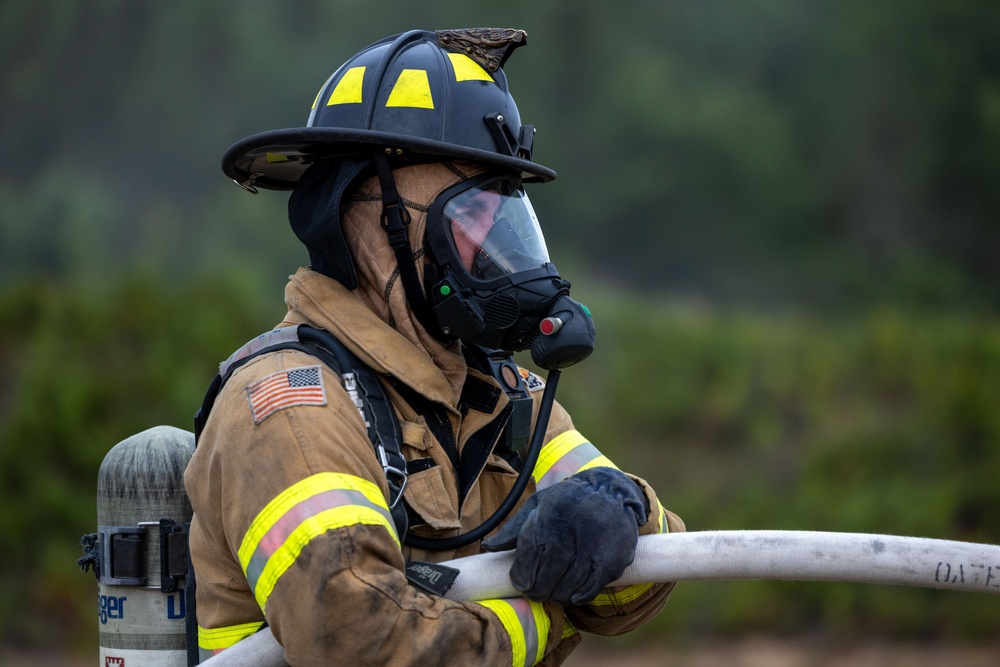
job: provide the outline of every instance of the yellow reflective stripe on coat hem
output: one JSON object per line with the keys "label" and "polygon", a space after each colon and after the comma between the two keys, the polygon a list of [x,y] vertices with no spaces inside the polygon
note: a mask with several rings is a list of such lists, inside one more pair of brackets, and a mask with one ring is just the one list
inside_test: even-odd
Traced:
{"label": "yellow reflective stripe on coat hem", "polygon": [[245,536],[238,551],[241,567],[260,607],[264,609],[278,579],[290,568],[307,544],[317,537],[329,531],[354,525],[383,526],[399,548],[400,544],[384,496],[373,482],[351,475],[339,473],[321,473],[299,481],[274,498],[255,518]]}
{"label": "yellow reflective stripe on coat hem", "polygon": [[480,600],[479,604],[489,609],[497,616],[511,640],[512,648],[512,667],[531,667],[542,660],[549,629],[550,622],[542,603],[533,602],[523,598]]}
{"label": "yellow reflective stripe on coat hem", "polygon": [[205,628],[198,625],[198,644],[200,649],[214,652],[228,648],[245,638],[257,632],[263,624],[263,620],[253,622],[215,628]]}

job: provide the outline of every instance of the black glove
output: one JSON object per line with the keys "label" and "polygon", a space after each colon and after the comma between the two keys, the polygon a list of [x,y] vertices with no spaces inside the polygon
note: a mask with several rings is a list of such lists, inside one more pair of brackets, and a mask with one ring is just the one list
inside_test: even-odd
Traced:
{"label": "black glove", "polygon": [[493,536],[483,541],[485,550],[498,551],[517,547],[510,575],[513,585],[529,599],[535,601],[551,600],[562,605],[587,603],[607,585],[618,578],[634,558],[639,528],[645,521],[648,513],[646,496],[637,483],[618,470],[606,467],[596,467],[581,472],[532,495],[517,514]]}

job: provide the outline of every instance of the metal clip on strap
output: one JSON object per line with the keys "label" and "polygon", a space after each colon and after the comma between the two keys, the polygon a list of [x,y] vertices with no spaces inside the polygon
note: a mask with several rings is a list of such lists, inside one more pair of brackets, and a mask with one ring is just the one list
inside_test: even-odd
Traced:
{"label": "metal clip on strap", "polygon": [[384,472],[390,492],[389,497],[390,502],[389,509],[393,510],[401,500],[407,483],[408,476],[405,459],[398,453],[389,452],[380,443],[376,448],[377,455]]}

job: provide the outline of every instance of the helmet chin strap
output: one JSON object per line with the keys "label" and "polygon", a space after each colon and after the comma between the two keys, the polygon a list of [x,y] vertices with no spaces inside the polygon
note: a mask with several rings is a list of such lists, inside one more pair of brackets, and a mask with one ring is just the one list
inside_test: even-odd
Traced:
{"label": "helmet chin strap", "polygon": [[374,158],[382,194],[382,204],[381,225],[387,235],[389,243],[395,254],[400,276],[408,302],[419,322],[430,331],[436,331],[436,324],[432,315],[417,272],[416,259],[409,243],[408,230],[411,219],[399,196],[388,160],[385,154],[378,152]]}

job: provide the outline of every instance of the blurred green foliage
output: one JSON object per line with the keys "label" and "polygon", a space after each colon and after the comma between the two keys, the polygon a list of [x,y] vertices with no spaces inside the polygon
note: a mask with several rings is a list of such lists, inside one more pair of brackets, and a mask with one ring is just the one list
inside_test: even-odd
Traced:
{"label": "blurred green foliage", "polygon": [[97,291],[63,282],[40,282],[0,292],[0,508],[0,640],[51,646],[63,642],[94,643],[96,582],[91,575],[82,576],[73,563],[82,554],[76,538],[96,530],[96,489],[98,468],[109,448],[129,435],[160,423],[191,429],[191,418],[218,363],[238,345],[243,332],[263,330],[281,319],[281,307],[264,317],[252,304],[245,290],[216,280],[196,282],[175,291],[139,274],[107,291]]}
{"label": "blurred green foliage", "polygon": [[[625,469],[640,472],[658,488],[664,504],[683,516],[690,529],[780,529],[886,533],[998,543],[1000,424],[1000,320],[991,317],[961,318],[878,309],[861,318],[760,314],[631,299],[594,289],[587,300],[599,323],[599,346],[591,360],[567,371],[559,393],[583,431]],[[168,287],[140,275],[101,293],[63,283],[41,283],[3,293],[0,368],[0,540],[0,625],[8,642],[51,643],[54,634],[87,650],[96,642],[95,581],[76,572],[77,536],[94,530],[97,469],[107,449],[131,434],[160,423],[187,428],[216,365],[245,340],[279,321],[284,312],[277,296],[266,306],[243,286],[212,278]],[[702,634],[717,636],[757,630],[862,635],[988,640],[1000,619],[1000,610],[990,596],[847,585],[741,582],[682,585],[666,611],[642,634],[679,638]]]}
{"label": "blurred green foliage", "polygon": [[[1000,320],[989,316],[961,317],[882,308],[854,317],[745,312],[598,295],[588,301],[599,323],[597,351],[589,361],[568,371],[560,399],[572,408],[578,426],[622,467],[641,473],[656,486],[664,504],[681,515],[691,530],[758,529],[818,530],[909,535],[1000,544],[1000,488],[995,484],[1000,468]],[[649,635],[734,634],[756,631],[809,633],[818,631],[840,637],[879,635],[910,639],[987,640],[1000,618],[994,597],[844,584],[781,584],[770,581],[723,584],[690,583],[680,586],[674,600],[646,631]]]}
{"label": "blurred green foliage", "polygon": [[[682,0],[603,3],[596,0],[510,1],[499,6],[438,2],[335,0],[145,3],[116,0],[4,1],[0,6],[0,369],[0,643],[96,646],[95,581],[75,571],[76,537],[94,530],[97,468],[108,448],[135,432],[162,423],[186,428],[216,365],[237,346],[280,320],[283,278],[306,259],[284,220],[284,195],[247,196],[222,177],[217,160],[230,143],[253,132],[302,125],[317,88],[341,62],[368,42],[408,29],[502,24],[527,29],[530,42],[505,67],[524,121],[538,126],[535,159],[560,171],[557,182],[530,190],[554,259],[598,317],[598,348],[592,360],[568,371],[559,393],[583,430],[623,467],[644,474],[692,529],[771,528],[882,532],[999,543],[1000,334],[1000,5],[991,0],[890,2]],[[765,631],[990,640],[1000,612],[989,596],[846,585],[741,582],[681,585],[668,609],[638,636],[683,637]]]}
{"label": "blurred green foliage", "polygon": [[[501,6],[383,0],[376,12],[360,0],[217,3],[138,3],[119,0],[69,0],[57,4],[10,0],[0,6],[0,182],[0,280],[40,271],[81,276],[131,264],[151,263],[171,276],[234,258],[272,278],[304,257],[289,234],[277,232],[285,198],[268,193],[253,202],[220,174],[219,159],[229,144],[252,133],[304,124],[317,89],[342,62],[367,43],[402,30],[499,24],[526,28],[529,42],[505,66],[523,120],[537,127],[535,159],[561,173],[559,180],[531,191],[557,262],[584,261],[593,274],[644,292],[663,290],[732,303],[847,309],[887,300],[929,306],[997,309],[1000,294],[1000,92],[1000,5],[992,0],[890,2],[683,0],[606,3],[595,0],[510,0]],[[182,255],[187,261],[163,267],[164,259]]]}

